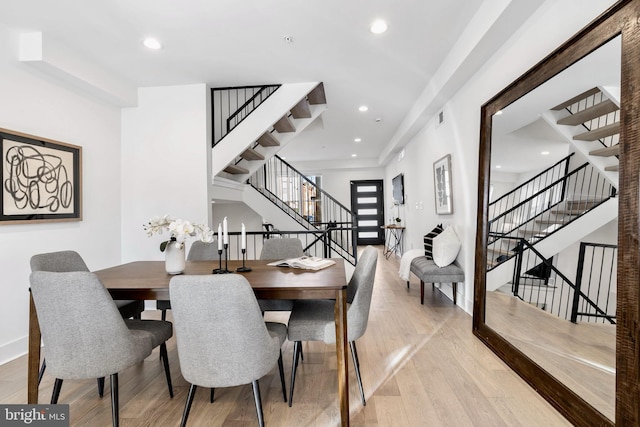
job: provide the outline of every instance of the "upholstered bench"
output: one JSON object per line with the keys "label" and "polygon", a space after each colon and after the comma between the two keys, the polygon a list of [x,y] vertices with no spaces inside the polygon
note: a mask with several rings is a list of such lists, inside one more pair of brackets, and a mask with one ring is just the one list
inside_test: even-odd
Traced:
{"label": "upholstered bench", "polygon": [[[415,274],[420,280],[421,288],[421,304],[424,304],[424,283],[431,283],[433,288],[435,283],[452,283],[453,297],[453,303],[456,304],[457,296],[457,284],[464,281],[464,271],[458,266],[453,264],[443,267],[438,267],[432,259],[428,259],[424,256],[419,256],[412,260],[410,268],[411,273]],[[407,281],[407,288],[411,283]]]}

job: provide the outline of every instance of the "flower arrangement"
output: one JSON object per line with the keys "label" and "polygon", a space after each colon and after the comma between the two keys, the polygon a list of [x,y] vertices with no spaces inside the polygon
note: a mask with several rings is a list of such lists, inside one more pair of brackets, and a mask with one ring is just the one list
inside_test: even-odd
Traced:
{"label": "flower arrangement", "polygon": [[200,224],[196,224],[180,219],[173,219],[167,215],[161,217],[152,217],[148,223],[142,226],[149,237],[155,234],[160,234],[167,230],[170,234],[171,239],[160,243],[160,249],[163,253],[170,240],[176,240],[182,246],[188,237],[198,237],[202,242],[211,243],[213,240],[213,231],[206,225]]}

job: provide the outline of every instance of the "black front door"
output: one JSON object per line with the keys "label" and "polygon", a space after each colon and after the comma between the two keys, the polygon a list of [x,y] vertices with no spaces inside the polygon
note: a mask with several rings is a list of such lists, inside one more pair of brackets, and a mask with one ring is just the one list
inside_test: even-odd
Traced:
{"label": "black front door", "polygon": [[383,186],[383,180],[361,180],[359,181],[351,181],[351,210],[356,214],[357,232],[357,245],[380,245],[384,243],[384,231],[381,227],[384,223]]}

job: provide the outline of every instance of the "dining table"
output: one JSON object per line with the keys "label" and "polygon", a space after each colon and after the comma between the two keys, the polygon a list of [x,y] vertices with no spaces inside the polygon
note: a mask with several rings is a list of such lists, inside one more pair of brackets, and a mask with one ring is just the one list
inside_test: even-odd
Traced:
{"label": "dining table", "polygon": [[[343,258],[334,258],[334,265],[318,270],[309,270],[296,268],[269,266],[274,260],[249,260],[245,261],[233,260],[223,262],[217,261],[187,261],[185,269],[181,274],[190,275],[212,274],[215,269],[229,272],[221,274],[242,274],[251,285],[258,299],[326,299],[335,300],[336,353],[337,357],[338,394],[342,426],[349,426],[348,357],[346,296],[347,283]],[[100,270],[94,272],[114,299],[127,300],[170,300],[169,283],[173,276],[165,272],[165,261],[136,261]],[[30,296],[27,404],[36,404],[38,400],[38,376],[40,361],[41,333],[33,300]]]}

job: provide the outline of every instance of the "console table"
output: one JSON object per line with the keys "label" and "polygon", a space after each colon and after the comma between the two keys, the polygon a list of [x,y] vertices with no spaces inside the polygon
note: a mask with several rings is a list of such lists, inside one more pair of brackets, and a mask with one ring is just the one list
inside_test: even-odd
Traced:
{"label": "console table", "polygon": [[391,224],[381,226],[381,228],[385,230],[385,248],[383,254],[387,260],[393,253],[399,252],[401,256],[403,252],[403,237],[404,231],[406,227]]}

